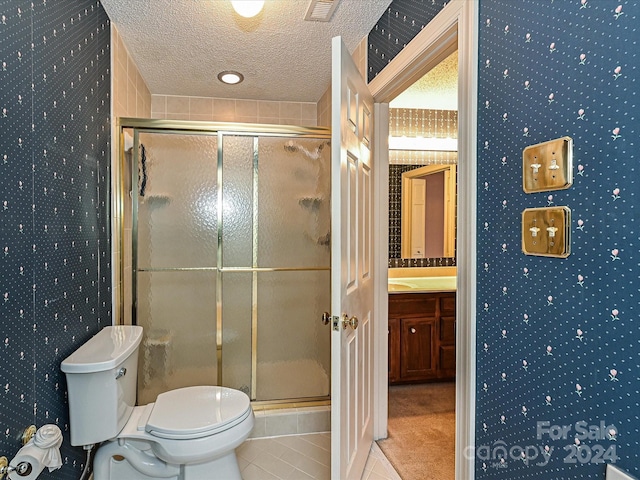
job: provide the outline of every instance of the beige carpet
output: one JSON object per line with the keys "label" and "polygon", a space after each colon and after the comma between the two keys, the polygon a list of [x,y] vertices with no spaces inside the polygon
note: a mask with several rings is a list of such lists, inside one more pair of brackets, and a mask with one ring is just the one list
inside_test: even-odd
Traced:
{"label": "beige carpet", "polygon": [[455,476],[455,382],[413,385],[391,386],[389,392],[388,438],[377,443],[403,480],[453,480]]}

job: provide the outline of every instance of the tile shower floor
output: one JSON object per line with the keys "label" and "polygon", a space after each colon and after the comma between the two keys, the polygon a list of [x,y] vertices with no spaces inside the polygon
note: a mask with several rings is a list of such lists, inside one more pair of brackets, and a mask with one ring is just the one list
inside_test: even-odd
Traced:
{"label": "tile shower floor", "polygon": [[[252,439],[247,441],[237,449],[238,462],[242,472],[243,480],[330,480],[330,433],[315,433],[311,434]],[[361,480],[401,480],[375,442],[374,442]]]}

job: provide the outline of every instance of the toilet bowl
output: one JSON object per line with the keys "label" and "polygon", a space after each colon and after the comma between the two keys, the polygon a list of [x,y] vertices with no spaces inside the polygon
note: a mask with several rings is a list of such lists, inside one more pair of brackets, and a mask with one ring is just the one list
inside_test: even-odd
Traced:
{"label": "toilet bowl", "polygon": [[137,375],[137,361],[142,329],[138,326],[118,326],[105,328],[61,363],[61,368],[67,377],[72,445],[87,445],[101,443],[96,453],[94,467],[94,480],[147,480],[161,478],[174,480],[219,479],[241,479],[235,449],[248,438],[254,424],[254,416],[248,396],[240,391],[218,386],[196,386],[177,389],[160,394],[154,403],[141,406],[134,406]]}

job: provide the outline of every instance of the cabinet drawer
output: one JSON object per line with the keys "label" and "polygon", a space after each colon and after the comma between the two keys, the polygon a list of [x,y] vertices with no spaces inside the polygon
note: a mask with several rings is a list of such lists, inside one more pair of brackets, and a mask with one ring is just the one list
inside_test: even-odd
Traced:
{"label": "cabinet drawer", "polygon": [[389,295],[389,316],[395,316],[414,315],[435,316],[438,297],[435,296],[409,293],[410,294],[397,294]]}
{"label": "cabinet drawer", "polygon": [[442,314],[455,314],[456,298],[455,294],[448,295],[443,295],[440,299],[440,310]]}
{"label": "cabinet drawer", "polygon": [[455,317],[440,317],[440,340],[442,344],[455,344]]}

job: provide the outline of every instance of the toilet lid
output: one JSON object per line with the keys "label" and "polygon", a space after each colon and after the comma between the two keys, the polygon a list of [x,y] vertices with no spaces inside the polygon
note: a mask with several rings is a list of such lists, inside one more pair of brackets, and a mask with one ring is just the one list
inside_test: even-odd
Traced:
{"label": "toilet lid", "polygon": [[241,391],[223,387],[213,386],[196,386],[178,389],[160,394],[157,398],[146,425],[145,430],[152,435],[163,438],[197,438],[211,435],[227,429],[241,421],[249,415],[251,410],[249,397]]}

